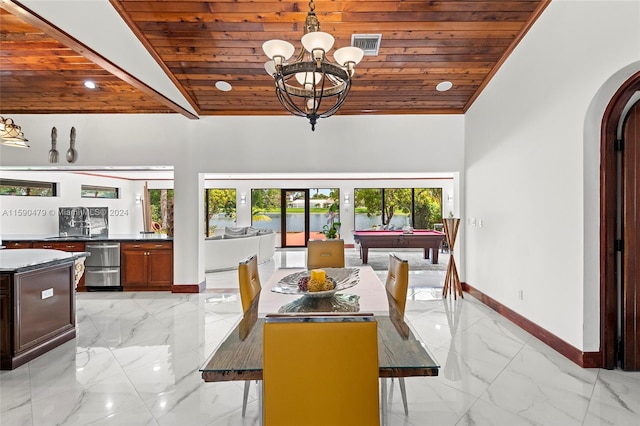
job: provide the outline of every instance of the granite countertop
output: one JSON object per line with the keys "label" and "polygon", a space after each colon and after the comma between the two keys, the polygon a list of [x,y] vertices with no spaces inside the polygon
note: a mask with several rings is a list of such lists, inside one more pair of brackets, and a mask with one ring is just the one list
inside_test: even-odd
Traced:
{"label": "granite countertop", "polygon": [[67,252],[58,250],[42,249],[15,249],[13,250],[0,250],[0,272],[19,272],[44,266],[51,266],[91,255],[86,252]]}
{"label": "granite countertop", "polygon": [[174,239],[164,234],[139,234],[113,234],[87,237],[75,236],[60,236],[56,234],[5,234],[1,236],[3,242],[10,241],[37,241],[62,242],[79,241],[83,242],[94,241],[170,241]]}

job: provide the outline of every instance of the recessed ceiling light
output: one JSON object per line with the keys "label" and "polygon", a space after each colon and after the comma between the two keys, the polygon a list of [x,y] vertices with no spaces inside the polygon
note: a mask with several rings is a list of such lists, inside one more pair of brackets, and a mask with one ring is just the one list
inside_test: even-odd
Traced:
{"label": "recessed ceiling light", "polygon": [[451,89],[453,85],[450,81],[443,81],[439,83],[438,83],[436,87],[437,90],[443,92],[443,91],[447,91]]}
{"label": "recessed ceiling light", "polygon": [[91,81],[85,81],[84,84],[85,87],[91,89],[95,89],[96,87],[96,86],[95,82]]}
{"label": "recessed ceiling light", "polygon": [[218,81],[215,83],[215,87],[219,90],[225,92],[231,91],[232,90],[232,86],[227,82],[223,81]]}

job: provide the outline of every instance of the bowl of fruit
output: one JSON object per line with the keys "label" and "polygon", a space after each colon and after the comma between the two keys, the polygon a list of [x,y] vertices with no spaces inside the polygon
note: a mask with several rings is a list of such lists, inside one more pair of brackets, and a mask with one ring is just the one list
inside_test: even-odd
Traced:
{"label": "bowl of fruit", "polygon": [[349,288],[357,284],[359,279],[359,269],[355,268],[328,268],[324,269],[318,269],[290,274],[281,279],[272,289],[273,292],[287,294],[299,294],[306,297],[313,297],[320,298],[333,296],[337,292]]}
{"label": "bowl of fruit", "polygon": [[330,297],[337,292],[336,283],[334,279],[326,275],[326,271],[320,269],[309,271],[309,275],[303,275],[298,280],[298,289],[305,297]]}

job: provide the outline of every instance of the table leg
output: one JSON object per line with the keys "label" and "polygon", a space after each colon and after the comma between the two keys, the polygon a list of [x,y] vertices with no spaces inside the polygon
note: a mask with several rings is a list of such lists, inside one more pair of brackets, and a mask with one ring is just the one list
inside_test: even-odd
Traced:
{"label": "table leg", "polygon": [[439,260],[439,250],[437,247],[433,247],[431,250],[432,256],[432,264],[438,264]]}
{"label": "table leg", "polygon": [[387,378],[381,378],[381,402],[380,400],[381,408],[381,425],[386,426],[388,422],[387,415],[388,417],[387,410]]}
{"label": "table leg", "polygon": [[363,264],[367,264],[368,262],[368,247],[363,247],[361,248],[362,256],[362,262]]}

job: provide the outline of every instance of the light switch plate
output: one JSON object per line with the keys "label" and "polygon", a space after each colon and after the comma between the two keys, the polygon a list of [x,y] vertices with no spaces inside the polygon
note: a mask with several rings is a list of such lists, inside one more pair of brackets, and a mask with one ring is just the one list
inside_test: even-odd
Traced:
{"label": "light switch plate", "polygon": [[53,288],[48,288],[50,289],[43,290],[41,293],[41,299],[43,299],[43,300],[51,297],[54,295]]}

